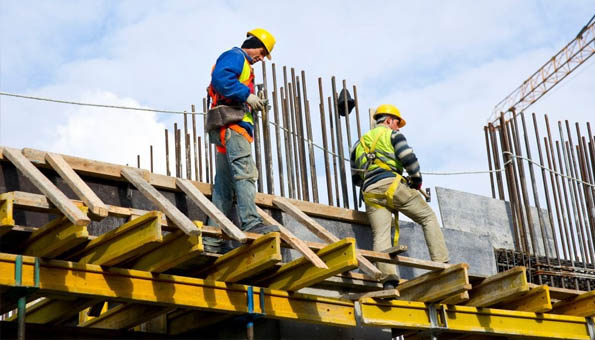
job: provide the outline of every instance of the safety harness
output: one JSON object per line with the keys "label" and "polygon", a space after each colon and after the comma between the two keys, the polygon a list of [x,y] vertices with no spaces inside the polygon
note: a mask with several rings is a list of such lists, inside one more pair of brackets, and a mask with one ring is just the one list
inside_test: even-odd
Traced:
{"label": "safety harness", "polygon": [[361,165],[365,156],[365,162],[362,169],[355,170],[364,173],[360,176],[365,180],[370,166],[374,164],[381,168],[392,172],[396,175],[395,178],[387,190],[383,193],[372,193],[363,191],[363,184],[360,188],[360,205],[362,199],[369,206],[376,208],[387,208],[395,214],[395,234],[393,240],[393,246],[398,245],[399,233],[398,211],[390,206],[386,207],[374,202],[374,200],[386,199],[392,206],[393,197],[395,192],[402,181],[406,182],[404,178],[396,167],[389,164],[390,160],[396,161],[394,155],[380,150],[376,150],[376,145],[379,139],[386,133],[392,133],[389,129],[386,132],[377,134],[368,148],[364,140],[364,135],[360,138],[359,142],[365,152],[356,160],[356,164]]}

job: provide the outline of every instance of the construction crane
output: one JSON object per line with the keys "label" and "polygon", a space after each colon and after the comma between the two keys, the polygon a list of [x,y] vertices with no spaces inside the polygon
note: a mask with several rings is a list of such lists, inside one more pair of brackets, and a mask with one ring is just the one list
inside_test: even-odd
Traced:
{"label": "construction crane", "polygon": [[570,42],[517,88],[505,98],[496,105],[488,120],[496,126],[499,124],[499,117],[501,113],[506,113],[517,114],[523,111],[536,102],[592,56],[595,52],[595,14],[571,42]]}

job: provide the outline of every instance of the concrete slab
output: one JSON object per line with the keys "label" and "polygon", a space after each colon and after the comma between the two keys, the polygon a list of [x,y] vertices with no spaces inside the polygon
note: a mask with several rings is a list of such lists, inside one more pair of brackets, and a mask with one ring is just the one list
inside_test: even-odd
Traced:
{"label": "concrete slab", "polygon": [[[515,249],[513,236],[514,234],[510,206],[509,202],[488,197],[440,187],[435,187],[442,221],[443,228],[473,233],[482,236],[487,236],[495,248]],[[532,206],[531,211],[538,255],[545,255],[544,247],[537,209]],[[550,255],[554,254],[554,245],[547,211],[542,209],[541,213],[544,219],[548,248]],[[530,235],[528,229],[526,234]]]}

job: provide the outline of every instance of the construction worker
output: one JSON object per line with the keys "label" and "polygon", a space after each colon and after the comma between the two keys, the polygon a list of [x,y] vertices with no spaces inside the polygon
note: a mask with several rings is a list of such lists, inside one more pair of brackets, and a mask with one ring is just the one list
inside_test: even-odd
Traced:
{"label": "construction worker", "polygon": [[[422,226],[426,242],[429,249],[431,260],[438,262],[448,262],[449,258],[448,251],[436,216],[430,207],[418,192],[422,186],[422,178],[418,161],[405,137],[400,131],[406,124],[399,111],[394,105],[384,104],[378,107],[373,116],[377,126],[362,136],[360,140],[355,143],[351,151],[351,163],[353,183],[361,187],[360,197],[365,201],[367,215],[373,231],[373,250],[382,251],[391,247],[391,223],[394,212],[395,226],[394,247],[398,244],[399,231],[398,220],[398,212],[401,212]],[[399,278],[396,266],[388,263],[377,263],[378,268],[385,274],[384,282],[384,289],[391,289],[397,286]],[[409,181],[403,177],[403,168],[408,172]]]}
{"label": "construction worker", "polygon": [[[236,108],[240,113],[238,120],[209,131],[211,142],[217,143],[216,166],[216,173],[213,190],[212,201],[225,215],[230,216],[234,194],[236,198],[238,215],[241,222],[241,229],[245,231],[264,233],[272,231],[279,231],[277,227],[264,224],[257,211],[254,199],[256,190],[255,183],[258,177],[257,169],[251,153],[251,143],[253,139],[253,112],[260,111],[266,107],[267,101],[255,95],[254,84],[254,72],[251,65],[270,57],[275,44],[275,38],[267,31],[261,28],[257,28],[248,32],[246,38],[240,48],[235,47],[225,52],[219,56],[213,68],[211,81],[208,91],[211,102],[211,108]],[[214,240],[205,239],[205,245],[209,245]],[[208,122],[212,109],[207,116]]]}

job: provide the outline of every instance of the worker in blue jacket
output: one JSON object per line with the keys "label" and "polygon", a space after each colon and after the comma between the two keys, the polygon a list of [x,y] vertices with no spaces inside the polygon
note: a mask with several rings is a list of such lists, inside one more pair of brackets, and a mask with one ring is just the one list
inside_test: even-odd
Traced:
{"label": "worker in blue jacket", "polygon": [[263,233],[278,231],[277,227],[263,224],[262,218],[258,215],[254,199],[256,191],[255,182],[258,177],[258,172],[251,153],[251,146],[254,136],[253,112],[261,111],[267,106],[267,101],[255,95],[253,65],[266,57],[270,59],[270,54],[275,44],[275,38],[267,31],[261,28],[257,28],[247,32],[247,37],[240,48],[235,47],[220,55],[213,68],[211,82],[208,89],[212,108],[221,105],[243,108],[241,120],[225,125],[210,133],[211,141],[217,143],[216,172],[213,190],[212,201],[225,215],[230,216],[233,200],[235,194],[242,230],[252,232]]}

